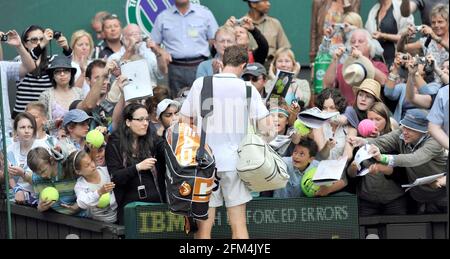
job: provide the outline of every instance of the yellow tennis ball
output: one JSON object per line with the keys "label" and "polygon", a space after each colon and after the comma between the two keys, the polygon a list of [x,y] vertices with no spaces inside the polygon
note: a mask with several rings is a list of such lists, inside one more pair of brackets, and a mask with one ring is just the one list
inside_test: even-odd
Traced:
{"label": "yellow tennis ball", "polygon": [[57,189],[53,187],[47,187],[43,189],[40,194],[40,200],[47,201],[58,201],[59,199],[59,193]]}
{"label": "yellow tennis ball", "polygon": [[299,120],[296,120],[294,124],[294,128],[299,135],[301,136],[305,136],[309,134],[311,130],[303,123]]}
{"label": "yellow tennis ball", "polygon": [[100,196],[99,201],[97,207],[100,208],[105,208],[109,206],[110,204],[110,193],[108,193],[110,192],[106,193]]}
{"label": "yellow tennis ball", "polygon": [[308,197],[314,197],[314,196],[318,189],[319,191],[320,186],[316,185],[312,180],[313,177],[317,170],[317,167],[314,167],[305,172],[301,180],[301,188],[304,194]]}
{"label": "yellow tennis ball", "polygon": [[100,148],[104,142],[104,137],[102,133],[100,131],[96,130],[91,130],[86,136],[86,142],[91,144],[92,145],[96,148]]}

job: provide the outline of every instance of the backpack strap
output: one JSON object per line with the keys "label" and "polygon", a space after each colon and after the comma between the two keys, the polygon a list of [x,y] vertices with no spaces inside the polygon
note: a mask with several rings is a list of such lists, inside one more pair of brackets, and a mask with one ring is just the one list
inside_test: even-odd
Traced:
{"label": "backpack strap", "polygon": [[245,129],[247,132],[248,134],[249,122],[251,121],[250,118],[250,114],[251,100],[252,90],[251,88],[252,86],[245,84],[246,90],[246,97],[247,105],[246,114],[245,119],[246,117],[245,124]]}
{"label": "backpack strap", "polygon": [[[206,139],[207,121],[208,117],[212,115],[213,107],[213,78],[212,76],[208,76],[203,78],[203,85],[201,93],[200,109],[201,113],[202,121],[200,142],[200,146],[197,152],[196,159],[198,166],[207,165],[207,160],[205,156],[205,145]],[[205,101],[211,102],[207,104],[209,105],[204,105]]]}

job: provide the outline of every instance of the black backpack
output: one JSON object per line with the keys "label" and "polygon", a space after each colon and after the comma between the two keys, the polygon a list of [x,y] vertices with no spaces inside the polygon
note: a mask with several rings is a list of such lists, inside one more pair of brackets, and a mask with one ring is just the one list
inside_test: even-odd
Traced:
{"label": "black backpack", "polygon": [[[167,129],[165,136],[166,184],[168,205],[171,212],[185,216],[185,231],[187,234],[192,231],[195,232],[197,228],[195,220],[206,220],[208,217],[209,201],[211,193],[218,188],[218,181],[216,181],[216,172],[215,159],[210,148],[205,144],[206,136],[206,125],[207,119],[212,113],[213,108],[212,103],[207,109],[201,111],[201,116],[203,119],[201,135],[199,136],[195,126],[184,123],[178,123]],[[212,77],[205,77],[201,94],[201,104],[209,98],[212,98]]]}

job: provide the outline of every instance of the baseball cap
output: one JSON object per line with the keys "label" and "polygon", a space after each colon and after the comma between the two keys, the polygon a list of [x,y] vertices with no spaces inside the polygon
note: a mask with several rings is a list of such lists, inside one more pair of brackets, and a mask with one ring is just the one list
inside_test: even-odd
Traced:
{"label": "baseball cap", "polygon": [[250,63],[252,64],[248,64],[244,70],[242,76],[247,75],[252,75],[256,77],[257,77],[261,75],[267,75],[267,72],[265,68],[262,64],[258,63]]}
{"label": "baseball cap", "polygon": [[165,99],[158,103],[157,107],[157,111],[156,112],[157,118],[160,118],[161,114],[171,105],[173,105],[177,107],[177,109],[179,109],[181,105],[178,101],[173,100],[169,99]]}
{"label": "baseball cap", "polygon": [[83,122],[89,119],[92,119],[92,117],[88,115],[85,111],[78,109],[75,109],[71,110],[64,115],[63,122],[63,127],[66,127],[66,125],[72,122],[78,123]]}
{"label": "baseball cap", "polygon": [[408,109],[404,117],[399,123],[403,126],[422,133],[427,133],[428,131],[428,122],[429,122],[427,118],[428,113],[426,110],[420,109]]}

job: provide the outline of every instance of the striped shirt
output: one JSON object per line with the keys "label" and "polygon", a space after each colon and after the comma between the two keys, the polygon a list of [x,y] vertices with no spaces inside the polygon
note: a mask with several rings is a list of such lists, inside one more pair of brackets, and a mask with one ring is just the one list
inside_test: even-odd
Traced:
{"label": "striped shirt", "polygon": [[28,73],[22,80],[17,82],[16,87],[17,85],[16,99],[14,108],[14,112],[24,112],[26,107],[28,103],[38,100],[42,92],[52,87],[51,80],[47,74],[40,76],[33,76],[32,74]]}
{"label": "striped shirt", "polygon": [[42,178],[39,174],[33,173],[32,178],[32,184],[34,191],[39,198],[40,196],[40,192],[47,187],[52,187],[56,188],[59,194],[59,199],[54,204],[51,208],[56,212],[68,215],[72,215],[80,217],[86,217],[86,210],[80,210],[76,212],[62,206],[61,204],[72,205],[76,203],[76,197],[74,189],[77,179],[66,179],[64,180],[60,179],[61,174],[60,165],[58,165],[58,176],[47,179]]}

